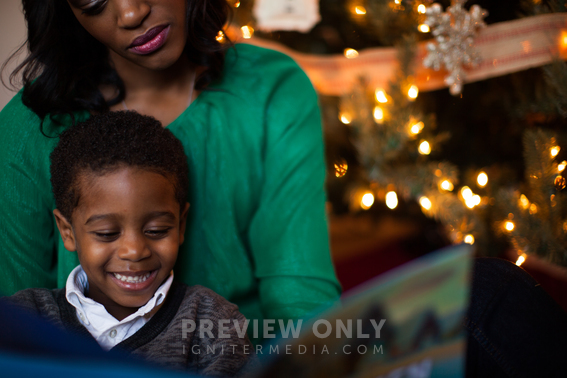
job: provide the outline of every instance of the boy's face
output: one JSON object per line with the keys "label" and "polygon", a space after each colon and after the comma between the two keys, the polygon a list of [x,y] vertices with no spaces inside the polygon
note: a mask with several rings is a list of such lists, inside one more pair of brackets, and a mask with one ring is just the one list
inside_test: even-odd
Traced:
{"label": "boy's face", "polygon": [[72,226],[56,209],[54,213],[66,248],[71,251],[77,251],[79,260],[88,277],[89,287],[88,297],[104,305],[109,313],[120,320],[133,313],[140,307],[146,304],[173,269],[177,256],[179,245],[183,243],[188,204],[180,211],[180,206],[176,199],[174,185],[162,175],[147,170],[125,167],[103,175],[87,174],[81,175],[79,181],[80,196],[78,204],[72,214]]}

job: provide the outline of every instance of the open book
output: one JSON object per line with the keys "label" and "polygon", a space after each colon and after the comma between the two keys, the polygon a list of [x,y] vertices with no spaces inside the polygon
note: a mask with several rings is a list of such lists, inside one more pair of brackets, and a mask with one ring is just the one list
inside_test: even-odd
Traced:
{"label": "open book", "polygon": [[310,320],[296,322],[293,327],[285,327],[280,338],[272,344],[263,346],[259,355],[264,361],[263,368],[253,375],[259,377],[327,377],[419,378],[434,377],[464,377],[464,369],[466,338],[463,323],[469,300],[472,253],[471,245],[464,244],[445,248],[419,258],[377,277],[344,295],[341,303]]}

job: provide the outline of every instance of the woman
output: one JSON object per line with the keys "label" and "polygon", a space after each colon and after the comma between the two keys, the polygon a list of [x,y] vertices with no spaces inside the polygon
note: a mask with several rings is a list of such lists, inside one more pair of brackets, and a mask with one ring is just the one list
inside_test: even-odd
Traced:
{"label": "woman", "polygon": [[2,244],[0,290],[6,295],[27,287],[62,287],[68,274],[78,263],[77,256],[66,251],[57,235],[52,213],[55,205],[49,189],[48,156],[56,142],[56,137],[64,128],[97,112],[130,109],[157,118],[182,141],[189,158],[191,188],[189,225],[176,268],[176,278],[188,283],[207,286],[238,305],[242,313],[250,319],[286,319],[300,317],[337,298],[340,290],[330,260],[324,208],[324,167],[320,117],[315,94],[307,78],[294,62],[281,54],[247,45],[238,45],[227,50],[215,38],[226,22],[228,7],[224,0],[22,0],[28,27],[29,56],[23,64],[24,88],[0,113],[3,138],[0,142],[0,158],[4,166],[0,181],[1,197],[0,240]]}

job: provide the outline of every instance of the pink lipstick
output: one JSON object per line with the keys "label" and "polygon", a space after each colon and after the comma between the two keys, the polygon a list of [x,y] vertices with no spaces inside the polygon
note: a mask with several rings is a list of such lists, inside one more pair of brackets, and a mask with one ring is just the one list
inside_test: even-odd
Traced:
{"label": "pink lipstick", "polygon": [[168,35],[170,29],[170,25],[160,25],[150,29],[144,34],[136,38],[128,48],[133,52],[137,54],[144,55],[149,54],[159,49],[165,42]]}

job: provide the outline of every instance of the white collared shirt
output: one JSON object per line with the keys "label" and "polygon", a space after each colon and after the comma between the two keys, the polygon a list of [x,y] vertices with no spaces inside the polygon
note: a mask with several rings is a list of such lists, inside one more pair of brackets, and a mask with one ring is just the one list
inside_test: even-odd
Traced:
{"label": "white collared shirt", "polygon": [[151,299],[134,313],[120,321],[109,314],[103,305],[85,296],[85,290],[88,290],[88,282],[86,273],[79,264],[70,274],[66,283],[66,297],[68,302],[76,308],[77,317],[104,350],[108,350],[134,334],[148,322],[161,306],[169,290],[173,280],[173,270],[169,277],[157,290]]}

